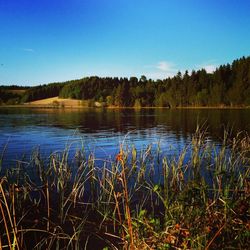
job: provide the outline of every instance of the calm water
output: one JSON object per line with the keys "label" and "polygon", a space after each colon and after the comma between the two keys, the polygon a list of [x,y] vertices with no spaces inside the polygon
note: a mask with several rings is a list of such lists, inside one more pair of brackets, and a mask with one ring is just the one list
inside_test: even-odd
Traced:
{"label": "calm water", "polygon": [[130,109],[124,110],[110,110],[92,109],[88,110],[22,109],[8,109],[2,108],[0,111],[0,154],[6,148],[4,155],[5,164],[14,165],[16,159],[20,159],[25,155],[27,159],[32,151],[38,147],[43,155],[47,155],[55,151],[60,151],[64,149],[66,145],[70,145],[72,155],[75,150],[84,147],[87,153],[94,152],[96,157],[104,158],[113,157],[118,153],[120,144],[129,145],[135,145],[138,150],[145,149],[149,144],[155,149],[160,142],[161,151],[165,154],[170,155],[180,151],[186,145],[190,142],[191,135],[195,132],[197,124],[201,124],[205,123],[210,137],[212,141],[217,142],[219,138],[223,137],[223,132],[226,127],[235,132],[244,130],[250,133],[250,110],[176,110],[160,109],[134,110]]}

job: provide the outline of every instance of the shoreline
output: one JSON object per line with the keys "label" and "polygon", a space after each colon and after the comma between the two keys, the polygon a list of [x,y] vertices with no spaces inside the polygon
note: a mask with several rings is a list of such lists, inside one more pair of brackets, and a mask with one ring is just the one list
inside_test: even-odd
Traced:
{"label": "shoreline", "polygon": [[[207,143],[210,137],[198,130],[192,135],[191,154],[185,145],[178,154],[168,158],[168,153],[164,152],[159,148],[155,151],[145,148],[141,153],[136,154],[127,147],[121,145],[119,153],[108,159],[104,157],[96,157],[95,150],[76,150],[71,161],[68,157],[70,148],[66,146],[63,151],[57,149],[54,153],[42,154],[39,149],[26,161],[22,160],[26,167],[20,164],[7,166],[15,168],[12,175],[2,172],[0,187],[0,201],[3,207],[12,209],[2,209],[1,214],[9,224],[4,225],[4,220],[0,220],[0,229],[3,242],[8,242],[8,234],[10,239],[9,247],[14,240],[10,223],[14,217],[13,226],[17,233],[16,241],[20,249],[33,249],[42,241],[52,242],[50,249],[75,243],[74,249],[91,241],[91,249],[132,249],[131,245],[134,244],[136,249],[151,249],[183,249],[184,242],[188,249],[204,249],[213,243],[212,249],[223,249],[229,245],[234,249],[248,249],[249,237],[249,174],[248,167],[250,148],[250,137],[246,134],[243,138],[236,137],[232,138],[233,143],[229,151],[225,150],[226,132],[224,138],[220,138],[221,146],[217,148],[217,143]],[[203,236],[204,241],[196,241]],[[100,165],[95,163],[103,159]],[[54,242],[50,239],[54,233]],[[213,241],[216,233],[218,238]],[[184,158],[188,159],[186,164]],[[208,162],[208,158],[213,160]],[[239,171],[241,177],[239,181]]]}
{"label": "shoreline", "polygon": [[220,110],[231,109],[250,109],[249,105],[245,107],[239,106],[222,106],[224,107],[218,106],[184,106],[171,108],[167,107],[119,107],[115,106],[101,107],[91,107],[78,105],[66,106],[61,107],[61,106],[46,105],[32,104],[18,104],[16,105],[0,105],[0,108],[22,108],[41,109],[61,109],[59,110],[68,109],[108,109],[112,110],[131,109],[137,110],[146,109],[167,109],[172,110],[191,109],[216,109]]}

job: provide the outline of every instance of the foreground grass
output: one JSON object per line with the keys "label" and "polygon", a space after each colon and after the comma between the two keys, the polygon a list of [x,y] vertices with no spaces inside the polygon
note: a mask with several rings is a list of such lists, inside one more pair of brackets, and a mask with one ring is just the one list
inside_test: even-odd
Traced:
{"label": "foreground grass", "polygon": [[120,153],[113,159],[96,159],[93,154],[86,156],[84,149],[77,151],[73,160],[69,160],[69,150],[59,153],[52,153],[48,159],[43,159],[38,151],[34,152],[30,161],[18,161],[16,166],[8,169],[1,178],[0,185],[0,249],[156,249],[248,249],[250,237],[250,181],[249,177],[250,167],[250,137],[246,134],[240,133],[233,139],[227,138],[226,133],[220,147],[211,144],[204,132],[198,131],[193,135],[192,142],[176,157],[167,158],[160,150],[152,150],[151,146],[139,152],[133,147],[124,149],[121,144]]}

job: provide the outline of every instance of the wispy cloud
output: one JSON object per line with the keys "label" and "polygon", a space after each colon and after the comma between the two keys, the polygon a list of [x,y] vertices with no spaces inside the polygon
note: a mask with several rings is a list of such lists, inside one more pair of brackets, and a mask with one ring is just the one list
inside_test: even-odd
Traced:
{"label": "wispy cloud", "polygon": [[151,72],[146,72],[142,75],[144,75],[148,78],[155,80],[161,79],[161,80],[165,79],[169,77],[172,77],[176,74],[171,74],[171,75],[168,73],[161,71],[149,71]]}
{"label": "wispy cloud", "polygon": [[153,79],[166,79],[164,78],[175,76],[178,71],[178,70],[173,62],[167,61],[159,61],[159,62],[153,65],[148,65],[144,67],[151,69],[146,72],[145,73],[146,76]]}
{"label": "wispy cloud", "polygon": [[162,71],[167,72],[176,72],[175,64],[171,63],[173,62],[164,61],[160,61],[156,66],[156,68]]}
{"label": "wispy cloud", "polygon": [[201,67],[205,69],[207,73],[212,73],[216,70],[217,66],[218,65],[212,64],[207,64],[209,65],[205,65]]}
{"label": "wispy cloud", "polygon": [[152,65],[147,65],[143,67],[148,69],[142,73],[149,78],[154,79],[165,79],[169,77],[174,77],[178,72],[179,70],[183,75],[187,69],[189,73],[193,71],[191,70],[196,70],[205,69],[207,73],[212,73],[217,69],[218,65],[215,60],[206,61],[206,62],[199,64],[192,66],[194,67],[187,68],[183,67],[181,68],[174,63],[170,61],[162,60],[157,63]]}
{"label": "wispy cloud", "polygon": [[31,52],[31,53],[35,52],[34,49],[30,48],[22,48],[21,50],[25,51],[26,52]]}
{"label": "wispy cloud", "polygon": [[218,66],[215,60],[212,60],[208,61],[196,66],[196,69],[205,69],[207,73],[213,73],[216,69]]}

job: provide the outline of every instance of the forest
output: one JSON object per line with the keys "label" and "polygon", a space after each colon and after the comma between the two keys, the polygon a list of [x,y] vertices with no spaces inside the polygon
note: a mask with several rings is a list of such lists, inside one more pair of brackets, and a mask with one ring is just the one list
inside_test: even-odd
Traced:
{"label": "forest", "polygon": [[250,57],[243,57],[233,61],[232,64],[221,65],[212,73],[207,73],[205,69],[183,73],[179,72],[173,77],[162,80],[157,80],[147,79],[146,76],[125,78],[111,77],[105,77],[101,78],[97,76],[87,77],[81,79],[64,82],[47,84],[28,88],[21,94],[14,94],[5,90],[6,86],[0,86],[0,103],[4,104],[13,103],[13,99],[18,103],[23,103],[46,98],[58,96],[62,98],[69,98],[83,100],[88,100],[90,104],[97,101],[107,106],[128,107],[194,107],[209,106],[213,107],[236,106],[250,106]]}

